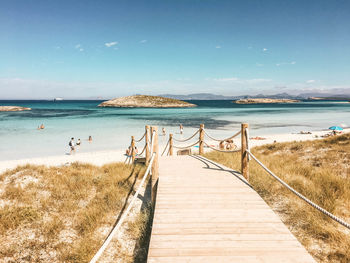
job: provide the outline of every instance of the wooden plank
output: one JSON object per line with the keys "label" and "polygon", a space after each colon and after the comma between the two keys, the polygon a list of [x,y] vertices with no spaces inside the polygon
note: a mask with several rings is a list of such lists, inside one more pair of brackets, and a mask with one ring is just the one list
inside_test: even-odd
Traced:
{"label": "wooden plank", "polygon": [[231,173],[217,168],[210,164],[206,165],[197,159],[189,156],[175,156],[160,159],[159,168],[160,173],[155,210],[148,256],[148,262],[160,262],[164,263],[177,262],[301,262],[315,262],[277,216],[262,199],[246,182],[242,181],[242,177],[237,177]]}
{"label": "wooden plank", "polygon": [[176,258],[172,257],[153,257],[149,258],[148,263],[171,263],[175,262],[198,263],[204,263],[208,262],[213,263],[217,262],[224,263],[257,263],[255,262],[264,263],[278,262],[289,263],[310,263],[309,256],[298,255],[297,257],[293,257],[293,254],[287,253],[284,255],[280,255],[276,262],[276,256],[267,256],[269,255],[260,256],[256,255],[256,256],[247,255],[243,256],[188,256],[177,256]]}

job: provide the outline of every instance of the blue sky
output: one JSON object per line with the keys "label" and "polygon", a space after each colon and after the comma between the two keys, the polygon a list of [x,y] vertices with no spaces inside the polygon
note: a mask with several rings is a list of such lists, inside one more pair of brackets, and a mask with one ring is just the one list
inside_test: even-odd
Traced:
{"label": "blue sky", "polygon": [[294,94],[305,92],[319,92],[350,93],[350,1],[232,1],[209,0],[85,1],[30,1],[2,0],[0,8],[0,99],[20,98],[24,99],[62,97],[67,98],[114,97],[138,93],[151,94],[186,94],[200,92],[208,92],[227,95],[288,92]]}

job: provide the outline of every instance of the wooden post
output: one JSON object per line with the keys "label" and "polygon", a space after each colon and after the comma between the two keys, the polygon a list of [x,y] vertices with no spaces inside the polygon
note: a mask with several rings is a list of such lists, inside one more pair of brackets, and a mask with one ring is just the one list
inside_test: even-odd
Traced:
{"label": "wooden post", "polygon": [[154,206],[157,190],[157,183],[159,175],[159,167],[158,158],[159,154],[158,137],[158,127],[151,126],[151,132],[153,135],[153,145],[152,154],[155,153],[155,154],[152,166],[152,173],[151,177],[152,187],[151,197],[152,203]]}
{"label": "wooden post", "polygon": [[135,141],[134,136],[131,136],[131,149],[132,163],[134,163],[135,159],[136,152],[135,151]]}
{"label": "wooden post", "polygon": [[203,155],[204,153],[204,124],[200,124],[199,140],[199,155]]}
{"label": "wooden post", "polygon": [[173,134],[169,134],[169,155],[172,156],[173,156]]}
{"label": "wooden post", "polygon": [[245,179],[247,179],[249,182],[249,166],[248,153],[246,152],[247,148],[247,144],[246,129],[248,129],[249,125],[246,123],[242,123],[241,126],[241,167],[241,172]]}
{"label": "wooden post", "polygon": [[150,158],[149,142],[149,138],[150,134],[149,133],[149,127],[147,124],[145,127],[145,143],[146,147],[145,152],[145,158],[146,158],[145,162],[146,166],[148,165]]}

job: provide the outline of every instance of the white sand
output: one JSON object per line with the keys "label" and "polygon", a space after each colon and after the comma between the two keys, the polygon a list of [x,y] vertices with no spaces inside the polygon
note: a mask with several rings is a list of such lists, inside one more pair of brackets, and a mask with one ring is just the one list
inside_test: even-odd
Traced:
{"label": "white sand", "polygon": [[[52,166],[67,165],[76,162],[87,163],[100,166],[106,164],[116,162],[123,162],[126,158],[124,150],[112,150],[108,151],[101,151],[82,153],[77,153],[73,155],[45,156],[46,157],[24,159],[16,160],[0,161],[0,174],[8,169],[12,169],[19,165],[31,164]],[[321,135],[322,136],[331,132],[329,131],[319,131],[315,132],[312,132],[312,134],[275,134],[260,136],[267,139],[263,140],[250,140],[250,147],[259,146],[261,145],[274,143],[274,141],[278,142],[299,141],[322,139]],[[240,136],[238,136],[234,139],[235,145],[240,145]],[[212,141],[208,141],[209,144],[218,147],[218,142]],[[160,152],[162,153],[165,145],[162,143],[160,146]],[[344,129],[343,133],[350,133],[350,128]],[[182,143],[178,145],[186,145],[186,143]],[[194,148],[194,152],[196,152],[196,148]],[[209,149],[207,147],[206,151]]]}
{"label": "white sand", "polygon": [[19,165],[31,164],[51,166],[68,165],[75,162],[87,163],[100,166],[108,163],[119,162],[123,162],[126,158],[124,155],[125,151],[121,150],[114,150],[112,151],[102,151],[82,153],[76,153],[71,155],[48,156],[37,158],[32,158],[16,160],[0,161],[0,173],[8,169],[12,169]]}

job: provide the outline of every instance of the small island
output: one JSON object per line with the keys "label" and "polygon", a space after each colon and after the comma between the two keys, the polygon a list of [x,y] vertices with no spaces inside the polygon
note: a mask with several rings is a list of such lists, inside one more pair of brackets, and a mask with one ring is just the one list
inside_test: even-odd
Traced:
{"label": "small island", "polygon": [[249,98],[247,99],[242,99],[234,101],[234,103],[241,104],[260,104],[277,103],[293,103],[300,102],[300,100],[290,99],[280,99],[262,98]]}
{"label": "small island", "polygon": [[184,101],[168,98],[158,96],[138,95],[133,95],[135,96],[130,96],[117,98],[103,102],[97,106],[102,107],[111,107],[140,108],[175,108],[192,107],[196,107],[197,105],[189,103]]}
{"label": "small island", "polygon": [[24,111],[31,110],[31,108],[16,106],[0,106],[0,112],[16,111]]}

